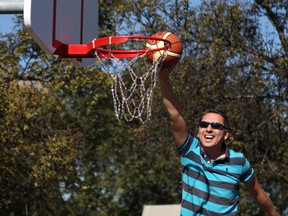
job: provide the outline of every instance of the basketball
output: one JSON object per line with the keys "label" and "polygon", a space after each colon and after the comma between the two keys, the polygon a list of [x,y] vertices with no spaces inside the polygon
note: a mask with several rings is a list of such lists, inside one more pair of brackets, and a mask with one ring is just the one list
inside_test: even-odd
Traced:
{"label": "basketball", "polygon": [[[181,57],[183,48],[180,40],[176,35],[171,33],[172,32],[167,32],[163,31],[165,32],[158,32],[151,36],[158,37],[171,41],[171,48],[168,50],[167,55],[163,63],[162,67],[167,68],[174,68],[179,61]],[[159,50],[161,51],[152,52],[148,52],[147,56],[150,61],[158,61],[160,57],[165,56],[165,51],[163,50]],[[146,45],[147,48],[152,49],[164,47],[164,41],[159,41],[151,39],[149,39]]]}

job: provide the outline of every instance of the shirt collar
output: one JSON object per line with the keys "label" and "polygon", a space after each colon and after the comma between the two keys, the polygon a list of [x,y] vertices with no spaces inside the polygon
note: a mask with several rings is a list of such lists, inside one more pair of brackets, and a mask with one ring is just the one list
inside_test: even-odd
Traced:
{"label": "shirt collar", "polygon": [[225,148],[225,157],[215,160],[213,160],[209,157],[207,153],[206,153],[202,150],[200,140],[199,141],[200,147],[200,151],[201,155],[205,161],[211,163],[212,161],[215,162],[219,163],[223,163],[227,160],[228,160],[230,156],[230,152],[229,149],[225,143],[223,143],[223,148]]}

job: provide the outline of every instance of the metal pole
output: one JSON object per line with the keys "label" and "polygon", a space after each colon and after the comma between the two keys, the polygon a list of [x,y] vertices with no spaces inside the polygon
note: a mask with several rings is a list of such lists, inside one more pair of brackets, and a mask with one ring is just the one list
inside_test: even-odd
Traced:
{"label": "metal pole", "polygon": [[0,0],[0,14],[23,14],[24,2],[24,0]]}

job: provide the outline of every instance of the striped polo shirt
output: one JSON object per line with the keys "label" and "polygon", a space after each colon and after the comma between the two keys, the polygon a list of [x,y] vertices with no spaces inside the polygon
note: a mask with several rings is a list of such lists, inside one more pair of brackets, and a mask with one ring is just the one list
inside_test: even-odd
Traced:
{"label": "striped polo shirt", "polygon": [[202,150],[200,147],[200,141],[190,133],[184,144],[178,148],[181,156],[181,163],[183,167],[182,176],[182,197],[181,216],[209,216],[226,215],[233,216],[237,215],[239,192],[239,186],[240,182],[248,182],[254,175],[254,171],[250,164],[243,154],[226,148],[226,157],[215,161],[210,160],[208,156]]}

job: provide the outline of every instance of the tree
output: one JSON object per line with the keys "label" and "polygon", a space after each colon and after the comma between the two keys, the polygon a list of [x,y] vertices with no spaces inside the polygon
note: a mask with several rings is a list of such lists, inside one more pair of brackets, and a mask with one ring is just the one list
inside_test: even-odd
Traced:
{"label": "tree", "polygon": [[63,199],[64,191],[74,188],[79,179],[78,168],[83,162],[83,158],[91,144],[88,139],[89,133],[95,133],[93,137],[106,129],[94,124],[101,118],[114,118],[111,108],[105,109],[111,99],[107,95],[109,80],[105,74],[99,72],[95,69],[84,69],[76,71],[69,61],[60,59],[56,57],[50,57],[43,53],[23,28],[21,16],[16,20],[17,26],[16,31],[3,37],[1,41],[1,78],[0,82],[1,116],[1,167],[1,185],[0,208],[1,215],[64,215],[71,211],[66,207]]}

